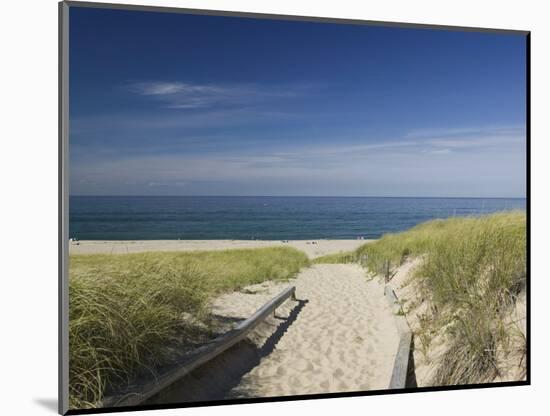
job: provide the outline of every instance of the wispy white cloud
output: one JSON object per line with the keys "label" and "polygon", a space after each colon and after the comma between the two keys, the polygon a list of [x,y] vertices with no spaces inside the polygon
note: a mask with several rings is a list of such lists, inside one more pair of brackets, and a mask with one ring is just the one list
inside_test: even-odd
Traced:
{"label": "wispy white cloud", "polygon": [[525,134],[525,127],[521,126],[470,126],[466,127],[457,127],[435,128],[430,128],[414,129],[408,132],[404,137],[411,138],[449,138],[458,136],[460,137],[498,135],[512,135]]}
{"label": "wispy white cloud", "polygon": [[284,157],[267,154],[253,154],[238,156],[226,156],[218,155],[214,157],[177,155],[147,156],[105,161],[91,165],[81,164],[73,171],[73,178],[86,177],[86,184],[70,184],[75,193],[132,194],[156,193],[165,194],[265,194],[294,195],[307,194],[330,195],[476,195],[481,196],[524,195],[525,171],[524,159],[520,153],[500,152],[490,159],[480,154],[466,155],[452,152],[436,155],[428,153],[408,154],[381,154],[359,157],[348,155],[334,158],[330,156],[314,157],[297,153]]}
{"label": "wispy white cloud", "polygon": [[141,83],[137,83],[133,85],[133,90],[143,95],[170,95],[180,93],[185,93],[189,94],[207,92],[212,92],[213,87],[195,86],[180,82],[145,82]]}
{"label": "wispy white cloud", "polygon": [[317,194],[380,195],[402,194],[433,195],[505,195],[520,196],[525,194],[525,137],[520,135],[489,135],[489,137],[455,137],[447,139],[382,140],[361,144],[319,144],[282,145],[270,150],[257,146],[207,154],[170,153],[151,155],[140,155],[82,161],[73,170],[74,188],[97,193],[100,188],[105,193],[123,192],[138,194],[148,189],[158,193],[218,194],[247,192],[254,194],[269,192],[276,194],[295,194],[300,190],[311,190]]}
{"label": "wispy white cloud", "polygon": [[164,107],[176,109],[187,109],[206,108],[216,106],[233,106],[275,99],[296,97],[304,92],[304,86],[290,86],[268,87],[252,84],[203,84],[175,81],[149,81],[132,83],[127,87],[131,91],[139,95],[152,98],[161,103]]}
{"label": "wispy white cloud", "polygon": [[304,146],[287,151],[276,152],[279,157],[292,157],[298,154],[300,158],[317,158],[329,156],[335,159],[340,157],[343,161],[346,157],[361,158],[370,156],[377,157],[403,154],[413,158],[415,154],[424,153],[439,154],[443,155],[456,152],[467,153],[489,151],[498,151],[525,147],[525,136],[522,132],[511,131],[505,134],[499,134],[500,129],[491,130],[487,129],[484,135],[473,135],[431,138],[402,139],[402,138],[377,140],[370,138],[366,139],[364,143],[354,143],[344,142],[336,145],[326,144],[318,146]]}
{"label": "wispy white cloud", "polygon": [[437,149],[429,151],[429,153],[439,155],[437,154],[442,155],[449,154],[453,151],[450,149]]}

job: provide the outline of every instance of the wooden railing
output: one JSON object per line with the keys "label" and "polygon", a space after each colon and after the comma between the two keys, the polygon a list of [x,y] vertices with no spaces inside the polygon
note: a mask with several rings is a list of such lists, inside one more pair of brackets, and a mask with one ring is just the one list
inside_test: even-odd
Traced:
{"label": "wooden railing", "polygon": [[[406,320],[401,306],[395,292],[389,283],[395,274],[391,274],[391,264],[389,259],[384,261],[382,270],[385,285],[384,290],[384,294],[387,299],[394,314],[396,324],[399,336],[399,343],[388,389],[402,389],[408,387],[409,377],[412,373],[411,379],[414,380],[412,384],[416,385],[416,381],[414,375],[414,367],[410,368],[413,350],[413,334]],[[360,263],[365,263],[368,259],[368,253],[366,253],[356,260]]]}
{"label": "wooden railing", "polygon": [[[135,406],[141,404],[183,377],[187,375],[195,369],[211,360],[242,340],[255,328],[289,298],[296,301],[295,292],[295,286],[290,286],[264,305],[251,316],[233,329],[209,343],[199,348],[190,355],[187,360],[174,369],[162,375],[155,380],[142,386],[139,391],[130,393],[121,398],[107,398],[103,406]],[[412,333],[404,317],[397,297],[390,285],[386,284],[384,294],[393,309],[400,340],[388,389],[401,389],[407,387],[407,383],[412,345]]]}
{"label": "wooden railing", "polygon": [[139,392],[133,392],[118,400],[110,399],[103,405],[118,406],[136,406],[155,395],[167,387],[185,376],[198,367],[211,360],[231,347],[243,339],[278,307],[288,299],[296,300],[295,295],[295,287],[291,286],[286,289],[259,309],[249,318],[241,322],[238,326],[204,346],[199,348],[183,363],[176,368],[164,374],[155,380],[141,387]]}
{"label": "wooden railing", "polygon": [[406,320],[403,314],[402,308],[394,291],[388,284],[385,287],[384,293],[391,306],[395,316],[395,319],[400,339],[389,386],[388,389],[402,389],[407,387],[407,382],[409,371],[409,365],[412,352],[412,333]]}

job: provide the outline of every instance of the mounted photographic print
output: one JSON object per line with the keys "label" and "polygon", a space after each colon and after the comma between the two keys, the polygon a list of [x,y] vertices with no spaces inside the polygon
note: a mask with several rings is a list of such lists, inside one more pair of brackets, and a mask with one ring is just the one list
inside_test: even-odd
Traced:
{"label": "mounted photographic print", "polygon": [[60,2],[60,414],[166,408],[529,384],[529,151],[529,32],[105,4]]}

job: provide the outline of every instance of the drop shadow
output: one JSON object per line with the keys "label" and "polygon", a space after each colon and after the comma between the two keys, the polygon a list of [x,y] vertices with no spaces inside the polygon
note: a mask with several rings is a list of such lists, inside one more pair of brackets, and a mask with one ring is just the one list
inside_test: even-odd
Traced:
{"label": "drop shadow", "polygon": [[57,413],[58,409],[58,402],[57,398],[34,398],[33,402],[41,406],[47,410],[53,413]]}
{"label": "drop shadow", "polygon": [[176,403],[219,400],[237,397],[255,397],[251,391],[244,389],[232,392],[241,382],[243,376],[259,364],[262,359],[272,353],[278,343],[308,302],[308,300],[296,300],[296,304],[286,318],[275,315],[275,319],[281,322],[260,347],[249,340],[243,340],[202,366],[144,402],[143,405]]}

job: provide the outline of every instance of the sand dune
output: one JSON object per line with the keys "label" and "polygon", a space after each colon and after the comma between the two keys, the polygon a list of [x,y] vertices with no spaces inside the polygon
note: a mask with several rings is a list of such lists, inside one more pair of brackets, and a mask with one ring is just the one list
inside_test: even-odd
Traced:
{"label": "sand dune", "polygon": [[[383,294],[383,285],[376,280],[368,281],[363,268],[349,264],[320,264],[302,271],[294,283],[298,302],[288,301],[276,311],[276,316],[268,318],[247,340],[179,382],[149,403],[161,403],[253,397],[265,397],[373,390],[388,388],[399,339],[394,317]],[[234,292],[218,298],[213,306],[213,313],[230,324],[246,317],[290,284],[267,282],[246,288],[243,292]]]}
{"label": "sand dune", "polygon": [[116,241],[99,241],[85,240],[87,241],[70,242],[69,247],[70,254],[87,254],[104,253],[108,254],[129,253],[152,251],[185,251],[239,249],[281,246],[290,246],[303,251],[311,258],[340,252],[353,250],[371,240],[291,240],[287,242],[271,240],[156,240]]}

